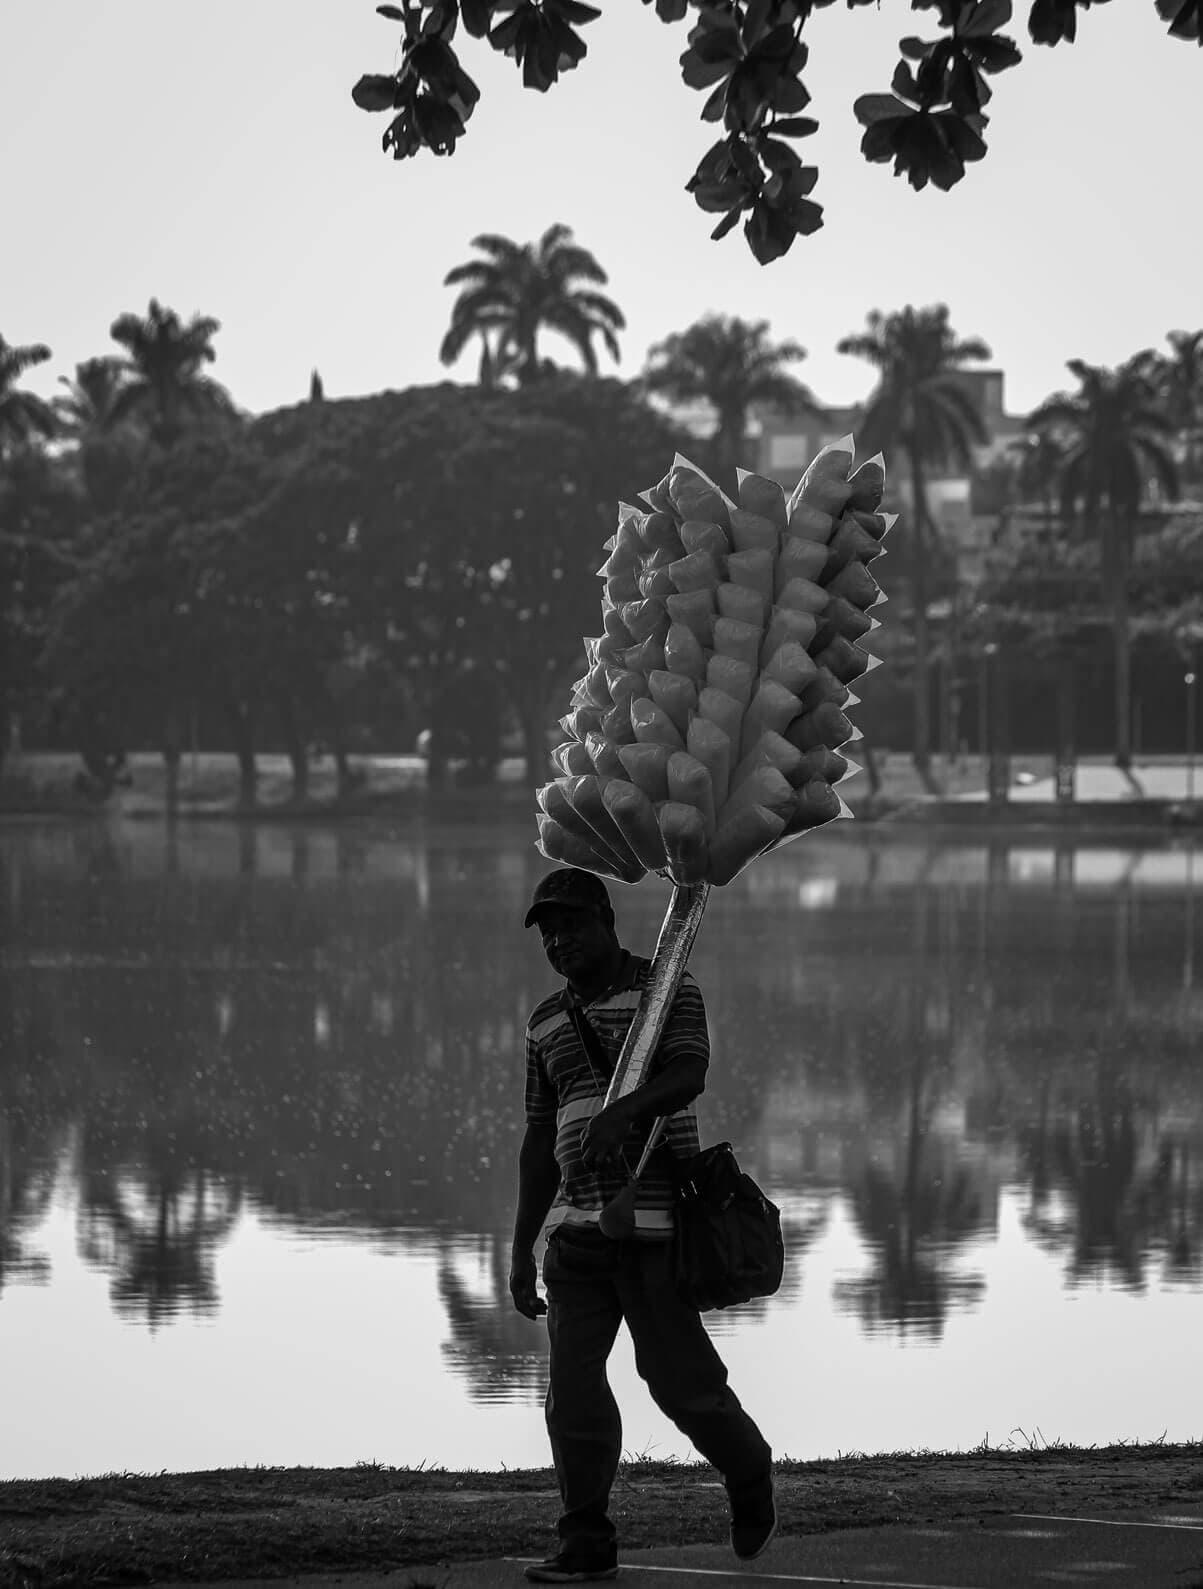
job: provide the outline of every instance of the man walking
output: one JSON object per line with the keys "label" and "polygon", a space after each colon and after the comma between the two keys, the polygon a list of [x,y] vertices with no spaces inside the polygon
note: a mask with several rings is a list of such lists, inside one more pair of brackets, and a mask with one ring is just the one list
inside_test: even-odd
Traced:
{"label": "man walking", "polygon": [[[547,1313],[550,1355],[546,1418],[562,1500],[558,1554],[525,1573],[534,1582],[570,1583],[617,1576],[616,1530],[607,1513],[621,1452],[621,1416],[606,1377],[606,1361],[624,1319],[632,1337],[637,1368],[657,1404],[723,1477],[731,1506],[731,1544],[742,1561],[759,1556],[776,1531],[770,1448],[727,1383],[727,1372],[695,1309],[677,1297],[672,1268],[673,1183],[667,1151],[686,1158],[700,1149],[693,1102],[703,1090],[710,1051],[705,1009],[696,981],[686,972],[644,1084],[606,1108],[604,1095],[648,978],[651,963],[621,946],[606,885],[590,872],[565,867],[539,880],[524,924],[538,926],[548,960],[566,986],[535,1006],[526,1028],[526,1128],[519,1159],[519,1187],[509,1284],[515,1307],[529,1319]],[[597,1226],[601,1210],[625,1184],[655,1117],[670,1116],[663,1145],[652,1154],[638,1188],[633,1236],[613,1242]],[[534,1246],[545,1224],[548,1232],[543,1272],[547,1303],[537,1295]]]}

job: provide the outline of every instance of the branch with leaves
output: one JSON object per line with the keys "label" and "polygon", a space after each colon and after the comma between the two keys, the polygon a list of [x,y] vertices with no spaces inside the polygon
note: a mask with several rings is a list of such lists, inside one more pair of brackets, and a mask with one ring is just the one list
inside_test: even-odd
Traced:
{"label": "branch with leaves", "polygon": [[[811,198],[819,170],[804,163],[797,144],[817,130],[818,122],[803,113],[811,100],[801,76],[809,61],[804,32],[812,16],[835,0],[645,0],[665,24],[678,24],[696,12],[680,62],[684,83],[708,94],[700,118],[723,129],[685,186],[701,210],[721,216],[711,238],[722,238],[741,220],[750,251],[764,265],[786,254],[797,236],[811,234],[823,224],[822,207]],[[461,21],[466,34],[515,60],[526,87],[543,93],[584,59],[588,49],[582,31],[602,13],[582,0],[405,0],[375,8],[402,28],[400,61],[393,73],[363,75],[352,90],[353,101],[365,111],[393,113],[381,143],[398,160],[425,150],[452,155],[481,94],[461,64],[453,42]],[[945,191],[964,177],[966,164],[983,159],[991,77],[1021,62],[1021,51],[1003,31],[1012,20],[1012,0],[911,0],[913,11],[936,11],[937,38],[904,37],[890,92],[862,94],[853,109],[864,129],[861,150],[870,162],[888,162],[918,190],[931,182]],[[1033,43],[1051,46],[1076,41],[1079,12],[1107,0],[1031,0],[1027,25]],[[1203,43],[1203,0],[1151,0],[1172,37]],[[849,10],[878,0],[846,0]]]}

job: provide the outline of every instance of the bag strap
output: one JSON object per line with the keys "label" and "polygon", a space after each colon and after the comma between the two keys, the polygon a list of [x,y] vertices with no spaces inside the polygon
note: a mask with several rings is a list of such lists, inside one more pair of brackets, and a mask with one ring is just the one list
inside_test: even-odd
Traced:
{"label": "bag strap", "polygon": [[[566,992],[563,1001],[596,1083],[598,1079],[595,1064],[609,1081],[613,1074],[614,1066],[604,1052],[598,1036],[578,1001]],[[663,1136],[652,1154],[661,1153],[664,1164],[669,1167],[669,1175],[675,1186],[681,1182],[677,1156],[672,1150]],[[630,1167],[623,1152],[623,1162],[630,1175]]]}
{"label": "bag strap", "polygon": [[598,1068],[607,1081],[612,1077],[614,1067],[604,1052],[596,1032],[586,1017],[580,1004],[570,996],[566,996],[565,1000],[567,1011],[596,1082]]}

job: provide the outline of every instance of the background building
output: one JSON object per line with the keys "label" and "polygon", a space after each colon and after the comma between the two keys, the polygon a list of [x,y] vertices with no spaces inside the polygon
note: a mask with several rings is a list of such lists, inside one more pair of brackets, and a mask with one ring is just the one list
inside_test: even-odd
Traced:
{"label": "background building", "polygon": [[[929,471],[926,482],[929,510],[938,535],[948,554],[956,559],[959,580],[974,585],[981,576],[986,555],[1000,529],[999,491],[992,483],[1006,467],[1014,444],[1025,432],[1024,418],[1005,411],[1005,375],[1001,369],[963,370],[959,378],[976,401],[986,434],[985,444],[975,448],[973,476],[957,470]],[[862,430],[866,404],[826,408],[822,416],[790,416],[768,409],[757,410],[749,427],[749,441],[754,443],[756,471],[779,481],[787,491],[793,489],[810,459],[824,445]],[[893,510],[906,514],[912,508],[911,483],[904,456],[887,456],[889,497]]]}

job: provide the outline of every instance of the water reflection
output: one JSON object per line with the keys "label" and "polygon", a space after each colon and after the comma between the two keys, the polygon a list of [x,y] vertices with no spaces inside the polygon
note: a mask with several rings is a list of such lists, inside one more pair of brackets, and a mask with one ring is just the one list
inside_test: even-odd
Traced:
{"label": "water reflection", "polygon": [[[538,948],[516,925],[541,864],[520,821],[515,827],[389,835],[245,827],[13,829],[0,838],[3,1001],[0,1007],[0,1289],[54,1283],[37,1235],[56,1195],[72,1201],[79,1258],[107,1278],[113,1312],[143,1327],[221,1314],[216,1258],[244,1218],[281,1233],[330,1231],[398,1253],[437,1243],[437,1294],[449,1332],[443,1360],[481,1402],[535,1396],[542,1382],[544,1337],[509,1308],[506,1270],[521,1114],[522,1025],[549,982]],[[808,1254],[838,1205],[850,1214],[858,1242],[829,1299],[866,1329],[938,1341],[952,1312],[981,1307],[1002,1189],[1022,1189],[1026,1238],[1061,1263],[1065,1286],[1198,1287],[1201,1281],[1203,1090],[1196,1063],[1203,990],[1196,987],[1192,851],[950,845],[873,833],[796,845],[716,898],[694,959],[710,1008],[715,1058],[703,1119],[710,1140],[726,1137],[786,1205],[791,1259],[782,1296],[742,1315],[750,1326],[805,1290]],[[620,925],[634,947],[651,946],[664,898],[651,885],[619,896]]]}
{"label": "water reflection", "polygon": [[[446,1366],[466,1380],[473,1400],[484,1402],[506,1401],[518,1395],[541,1398],[545,1390],[544,1349],[540,1333],[512,1308],[508,1286],[510,1239],[496,1231],[472,1244],[472,1248],[445,1246],[438,1259],[438,1294],[450,1326],[450,1339],[441,1348]],[[466,1260],[475,1259],[473,1275]]]}

